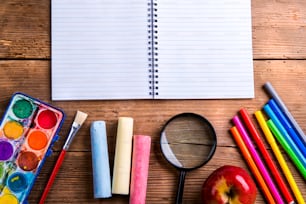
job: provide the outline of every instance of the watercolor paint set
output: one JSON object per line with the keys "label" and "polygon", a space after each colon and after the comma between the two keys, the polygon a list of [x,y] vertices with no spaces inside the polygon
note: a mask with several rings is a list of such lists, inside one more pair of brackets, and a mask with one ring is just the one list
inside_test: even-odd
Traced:
{"label": "watercolor paint set", "polygon": [[0,203],[15,204],[24,204],[30,192],[47,156],[51,155],[51,147],[58,138],[58,132],[62,125],[65,118],[65,115],[63,111],[39,100],[22,93],[14,93],[0,123]]}

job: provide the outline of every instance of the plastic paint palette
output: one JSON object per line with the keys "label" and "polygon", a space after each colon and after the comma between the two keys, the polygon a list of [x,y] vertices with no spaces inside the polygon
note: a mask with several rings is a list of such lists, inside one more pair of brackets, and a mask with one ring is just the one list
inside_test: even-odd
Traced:
{"label": "plastic paint palette", "polygon": [[20,204],[27,203],[26,200],[31,190],[35,180],[38,175],[46,157],[51,153],[51,148],[53,144],[58,138],[57,134],[64,120],[64,113],[60,110],[45,103],[39,100],[21,93],[14,94],[2,119],[0,127],[0,204]]}

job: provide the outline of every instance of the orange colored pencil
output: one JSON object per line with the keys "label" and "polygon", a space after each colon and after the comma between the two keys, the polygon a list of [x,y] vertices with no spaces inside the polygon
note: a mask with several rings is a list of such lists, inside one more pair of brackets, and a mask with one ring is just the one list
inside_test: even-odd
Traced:
{"label": "orange colored pencil", "polygon": [[250,154],[249,151],[241,138],[241,136],[236,127],[234,125],[230,130],[234,139],[238,146],[242,154],[250,169],[254,175],[257,181],[260,186],[263,193],[268,203],[275,203],[275,202],[271,193],[262,176],[260,173],[260,172]]}
{"label": "orange colored pencil", "polygon": [[272,175],[279,187],[284,197],[288,204],[290,204],[294,203],[294,200],[282,177],[278,169],[274,163],[268,152],[265,147],[263,142],[259,134],[251,120],[246,109],[242,108],[239,112],[243,119],[243,120],[248,128],[250,134],[256,143],[269,169],[269,170],[274,173]]}

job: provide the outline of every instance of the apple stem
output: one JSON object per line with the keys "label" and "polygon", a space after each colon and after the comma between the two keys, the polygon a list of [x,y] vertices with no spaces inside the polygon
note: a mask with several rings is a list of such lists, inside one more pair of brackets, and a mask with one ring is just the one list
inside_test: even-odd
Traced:
{"label": "apple stem", "polygon": [[235,196],[235,192],[233,188],[232,187],[229,189],[230,190],[226,192],[227,198],[228,196],[228,202],[227,200],[226,204],[230,204],[230,202],[231,198]]}

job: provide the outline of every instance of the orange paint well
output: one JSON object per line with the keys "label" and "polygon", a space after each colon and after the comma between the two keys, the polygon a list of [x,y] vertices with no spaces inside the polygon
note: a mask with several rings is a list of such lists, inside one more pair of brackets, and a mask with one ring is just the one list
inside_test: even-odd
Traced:
{"label": "orange paint well", "polygon": [[48,140],[46,134],[41,131],[34,131],[30,133],[28,137],[28,144],[30,147],[31,148],[35,150],[40,150],[44,148],[45,147],[46,147]]}

